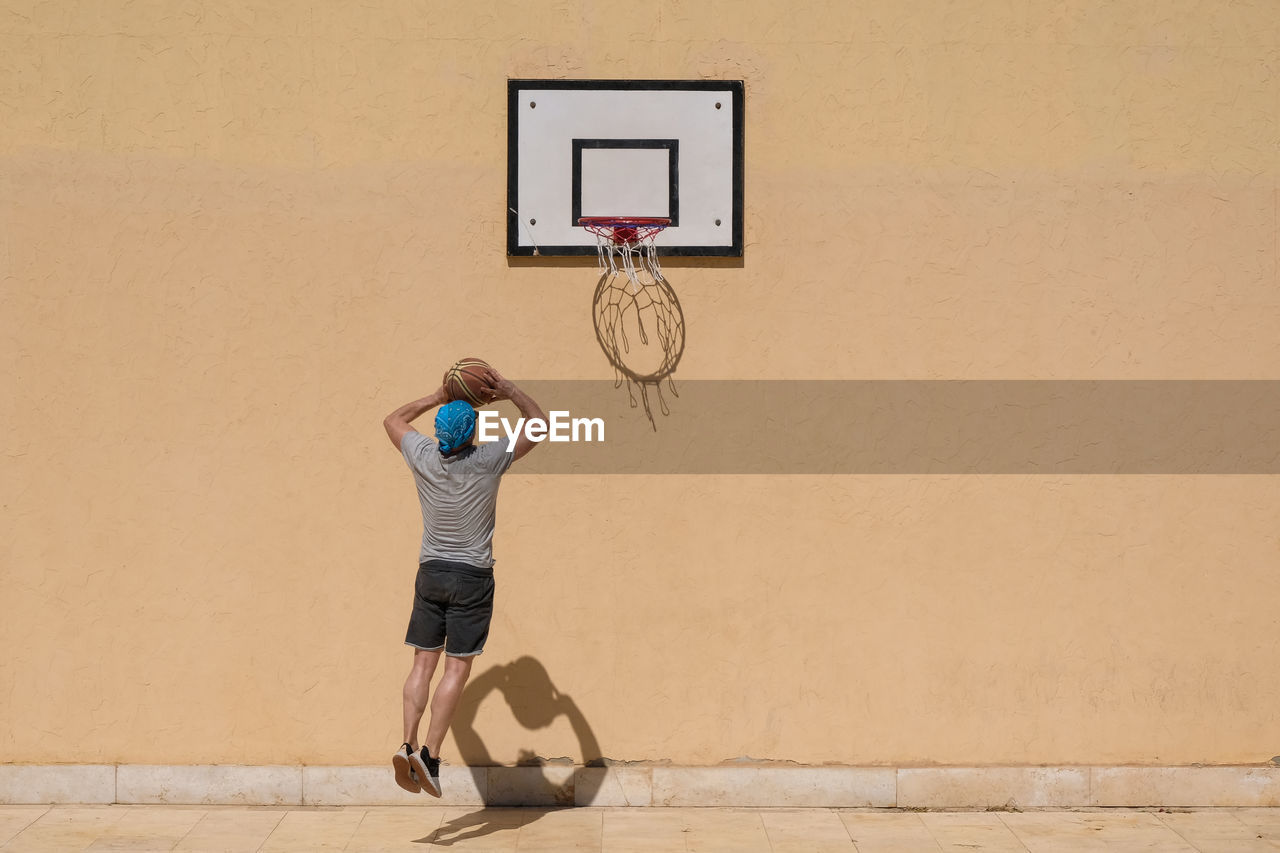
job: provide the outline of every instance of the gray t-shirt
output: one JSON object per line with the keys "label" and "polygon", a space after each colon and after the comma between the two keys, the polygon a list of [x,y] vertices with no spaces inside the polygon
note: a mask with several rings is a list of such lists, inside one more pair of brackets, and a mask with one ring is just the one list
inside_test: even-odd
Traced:
{"label": "gray t-shirt", "polygon": [[424,529],[419,560],[440,559],[460,562],[486,569],[493,565],[492,540],[495,524],[497,495],[501,477],[513,461],[513,454],[506,451],[507,441],[496,441],[477,445],[448,457],[442,455],[434,438],[410,430],[402,439],[401,451],[413,474],[420,502]]}

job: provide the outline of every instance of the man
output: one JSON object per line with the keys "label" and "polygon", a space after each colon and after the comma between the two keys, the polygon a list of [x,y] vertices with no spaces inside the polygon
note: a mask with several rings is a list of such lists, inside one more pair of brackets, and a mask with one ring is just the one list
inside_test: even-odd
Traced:
{"label": "man", "polygon": [[[506,470],[535,446],[523,430],[512,447],[502,440],[475,446],[476,411],[464,401],[448,402],[443,387],[425,398],[403,405],[384,419],[384,429],[411,469],[418,492],[424,526],[412,614],[404,642],[414,648],[413,663],[403,689],[404,744],[392,759],[397,783],[406,790],[441,796],[439,777],[440,749],[476,656],[481,653],[488,634],[494,599],[492,540],[499,483]],[[490,369],[485,390],[491,402],[510,398],[525,419],[547,418],[536,402],[495,370]],[[443,652],[445,659],[444,673],[435,690],[426,738],[419,749],[419,725],[427,707],[431,681]],[[418,433],[410,423],[438,405],[434,439]]]}

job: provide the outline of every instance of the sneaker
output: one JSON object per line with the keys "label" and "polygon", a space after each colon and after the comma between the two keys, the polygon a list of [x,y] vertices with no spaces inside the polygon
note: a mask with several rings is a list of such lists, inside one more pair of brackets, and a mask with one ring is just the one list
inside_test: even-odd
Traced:
{"label": "sneaker", "polygon": [[418,779],[415,775],[411,761],[416,756],[407,742],[393,756],[392,761],[395,774],[395,781],[402,788],[412,793],[420,793],[422,789]]}
{"label": "sneaker", "polygon": [[439,777],[440,759],[431,757],[425,744],[418,753],[410,754],[409,760],[420,783],[421,790],[437,798],[442,796],[442,792]]}

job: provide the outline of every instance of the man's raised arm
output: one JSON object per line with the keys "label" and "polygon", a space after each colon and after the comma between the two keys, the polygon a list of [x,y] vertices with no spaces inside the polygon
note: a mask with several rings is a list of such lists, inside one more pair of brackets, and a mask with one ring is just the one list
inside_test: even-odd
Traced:
{"label": "man's raised arm", "polygon": [[414,431],[411,422],[424,414],[431,409],[444,404],[447,400],[444,388],[442,387],[431,394],[402,406],[384,418],[384,427],[390,439],[397,449],[400,449],[402,440],[406,433]]}

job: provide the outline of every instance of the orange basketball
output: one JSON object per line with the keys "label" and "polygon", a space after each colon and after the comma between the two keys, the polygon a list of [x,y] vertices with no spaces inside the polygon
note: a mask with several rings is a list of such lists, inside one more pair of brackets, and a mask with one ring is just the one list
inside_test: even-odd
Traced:
{"label": "orange basketball", "polygon": [[491,367],[484,361],[477,358],[465,358],[458,361],[444,373],[443,384],[448,401],[462,400],[474,406],[484,405],[492,401],[493,393],[488,386],[489,380],[488,371]]}

